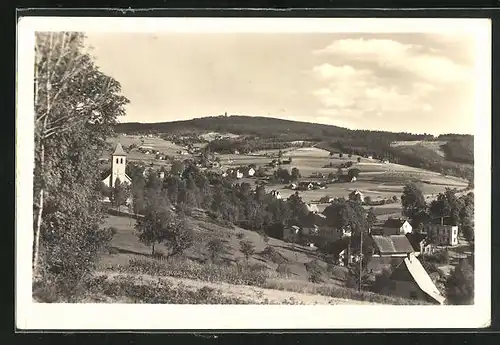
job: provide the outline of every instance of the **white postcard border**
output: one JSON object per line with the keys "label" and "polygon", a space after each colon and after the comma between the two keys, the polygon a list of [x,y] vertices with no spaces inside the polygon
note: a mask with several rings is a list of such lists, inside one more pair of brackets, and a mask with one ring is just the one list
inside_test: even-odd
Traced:
{"label": "white postcard border", "polygon": [[[368,19],[230,18],[145,18],[23,17],[18,23],[16,149],[16,323],[19,329],[67,330],[72,329],[258,329],[393,328],[475,328],[489,326],[491,309],[491,271],[490,267],[491,241],[491,24],[488,19],[405,19],[372,18]],[[477,35],[477,104],[475,142],[475,226],[476,230],[475,285],[475,306],[380,306],[376,305],[300,306],[195,305],[80,304],[42,304],[33,302],[31,289],[32,221],[34,146],[33,138],[34,128],[33,89],[34,31],[133,32],[169,33],[192,32],[216,33],[220,32],[286,32],[290,33],[321,32],[418,32],[423,33],[440,32],[454,34],[465,32]]]}

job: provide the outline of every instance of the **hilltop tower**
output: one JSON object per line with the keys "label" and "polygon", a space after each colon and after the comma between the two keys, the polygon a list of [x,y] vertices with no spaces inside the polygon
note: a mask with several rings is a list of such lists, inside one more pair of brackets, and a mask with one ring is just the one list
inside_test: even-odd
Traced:
{"label": "hilltop tower", "polygon": [[126,174],[126,161],[127,155],[120,143],[118,143],[113,153],[112,152],[111,169],[110,174],[102,181],[106,186],[110,187],[114,187],[117,179],[123,182],[130,184],[132,179]]}

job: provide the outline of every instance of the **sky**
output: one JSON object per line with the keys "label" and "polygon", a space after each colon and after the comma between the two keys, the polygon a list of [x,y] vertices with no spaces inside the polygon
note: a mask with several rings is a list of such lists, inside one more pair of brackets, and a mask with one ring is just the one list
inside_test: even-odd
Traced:
{"label": "sky", "polygon": [[225,114],[264,116],[326,124],[356,129],[399,131],[418,133],[473,133],[475,124],[475,92],[476,86],[474,36],[462,34],[396,33],[301,33],[110,33],[88,32],[86,42],[100,70],[121,82],[123,94],[130,100],[126,114],[119,122],[164,122]]}

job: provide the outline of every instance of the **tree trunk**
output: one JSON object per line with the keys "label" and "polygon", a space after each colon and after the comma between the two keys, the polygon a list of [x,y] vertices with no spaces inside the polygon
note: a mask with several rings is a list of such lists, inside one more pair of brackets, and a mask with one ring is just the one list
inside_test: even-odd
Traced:
{"label": "tree trunk", "polygon": [[[34,277],[37,277],[38,271],[39,250],[40,246],[40,236],[42,221],[44,202],[44,195],[45,191],[44,186],[44,171],[45,149],[43,135],[40,139],[41,143],[40,154],[40,170],[39,170],[41,182],[41,186],[39,195],[37,215],[35,234],[35,241],[33,251],[34,252],[32,265]],[[44,125],[47,123],[44,121]]]}
{"label": "tree trunk", "polygon": [[155,252],[155,245],[153,242],[152,247],[152,256],[154,256]]}

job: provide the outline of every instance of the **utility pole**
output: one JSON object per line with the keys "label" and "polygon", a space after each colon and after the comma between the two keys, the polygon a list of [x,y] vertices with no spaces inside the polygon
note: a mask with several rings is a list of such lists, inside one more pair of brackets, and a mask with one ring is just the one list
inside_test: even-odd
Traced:
{"label": "utility pole", "polygon": [[363,230],[361,230],[360,233],[360,255],[359,266],[360,264],[359,273],[359,291],[361,291],[362,287],[362,281],[363,257]]}

